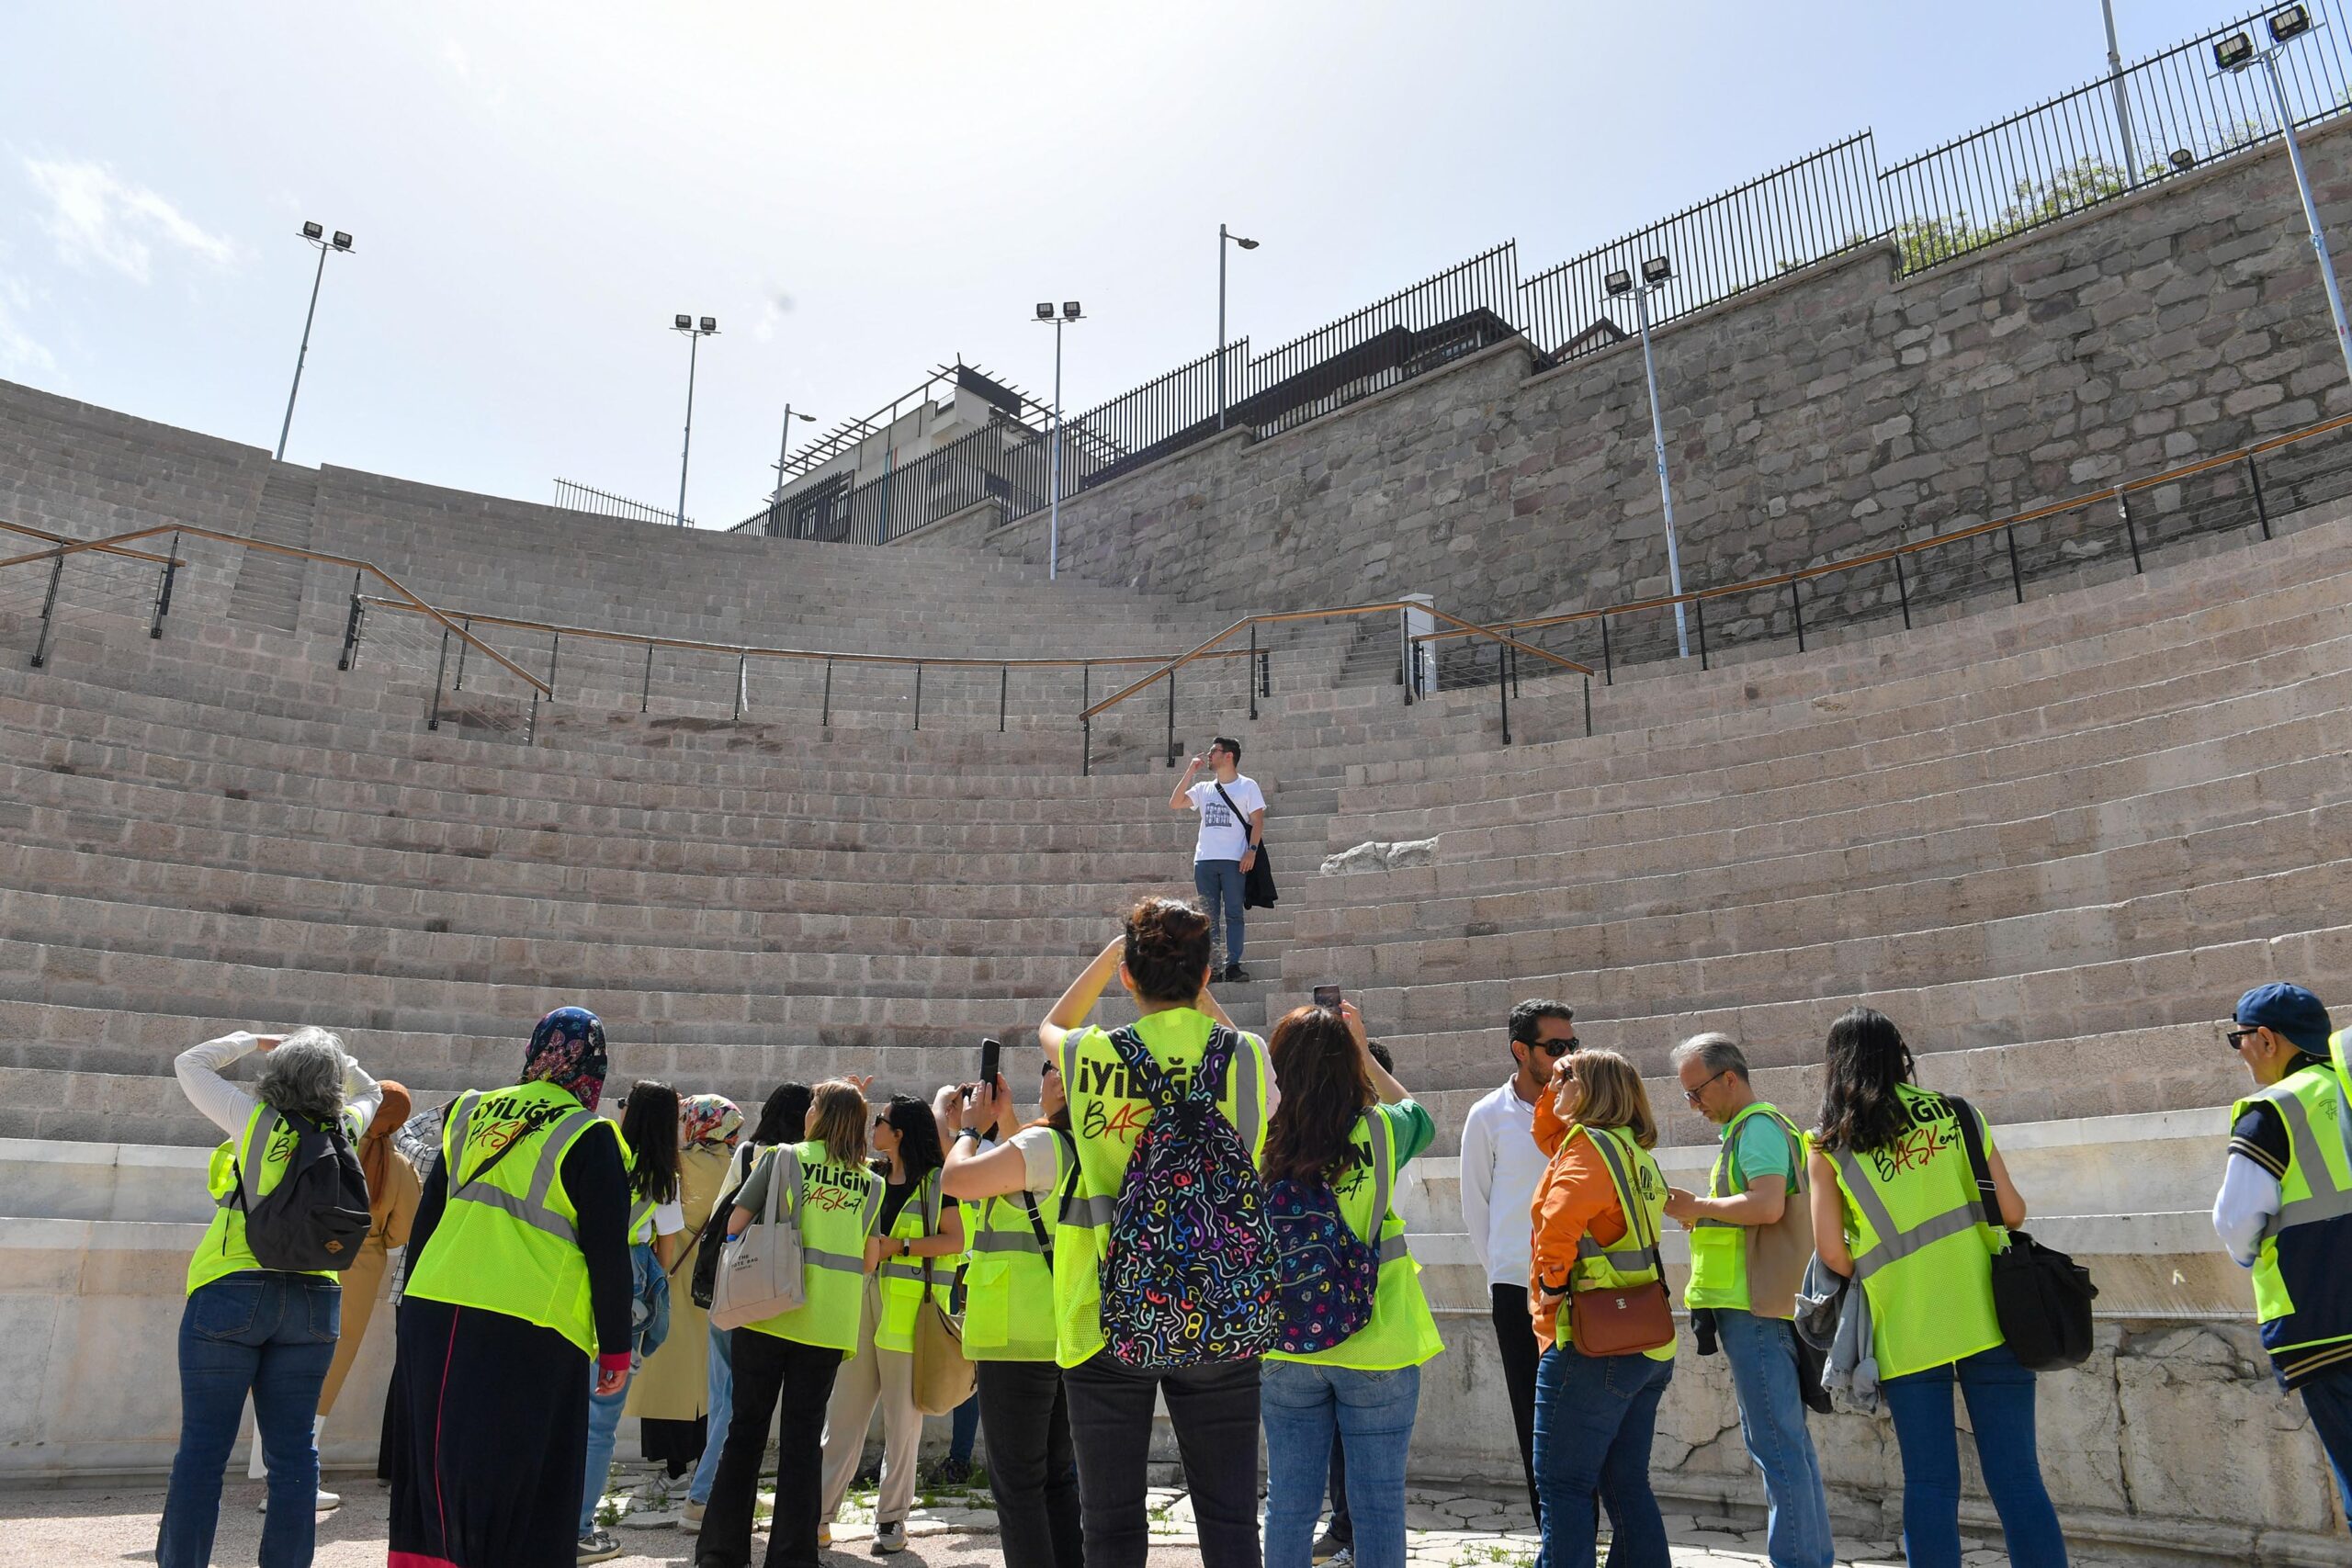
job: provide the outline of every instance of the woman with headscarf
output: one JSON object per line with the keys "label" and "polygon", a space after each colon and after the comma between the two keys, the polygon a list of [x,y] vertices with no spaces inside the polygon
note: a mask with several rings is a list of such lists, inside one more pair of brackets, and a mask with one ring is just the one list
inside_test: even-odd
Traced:
{"label": "woman with headscarf", "polygon": [[504,1089],[464,1093],[451,1106],[411,1233],[409,1267],[398,1319],[394,1394],[401,1439],[393,1467],[389,1560],[393,1568],[572,1568],[584,1478],[591,1387],[609,1395],[625,1386],[630,1358],[632,1284],[628,1161],[616,1126],[594,1115],[608,1066],[602,1022],[582,1008],[552,1011],[534,1029],[519,1083]]}

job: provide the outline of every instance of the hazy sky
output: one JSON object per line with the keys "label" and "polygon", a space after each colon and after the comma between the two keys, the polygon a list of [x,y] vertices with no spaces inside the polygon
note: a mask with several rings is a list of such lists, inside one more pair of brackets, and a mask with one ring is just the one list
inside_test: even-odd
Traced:
{"label": "hazy sky", "polygon": [[[957,354],[1042,396],[1051,389],[1051,333],[1029,321],[1035,299],[1080,298],[1091,319],[1069,331],[1065,401],[1079,408],[1114,395],[1214,345],[1217,222],[1265,242],[1232,261],[1230,327],[1261,351],[1508,237],[1532,272],[1867,126],[1891,163],[2098,74],[2106,51],[2098,0],[1826,0],[1421,5],[1285,0],[1265,5],[688,3],[120,4],[0,5],[0,377],[266,447],[277,436],[315,257],[294,233],[304,218],[355,232],[356,254],[330,259],[288,457],[545,502],[558,474],[666,507],[675,501],[687,349],[666,327],[678,310],[720,319],[700,353],[690,512],[707,525],[735,522],[764,493],[786,399],[822,423],[869,412]],[[2177,0],[2115,0],[2126,58],[2159,50],[2235,14]]]}

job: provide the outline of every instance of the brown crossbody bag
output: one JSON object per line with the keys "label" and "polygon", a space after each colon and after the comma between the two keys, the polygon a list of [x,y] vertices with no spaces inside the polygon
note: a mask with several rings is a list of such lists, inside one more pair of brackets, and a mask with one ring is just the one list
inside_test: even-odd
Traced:
{"label": "brown crossbody bag", "polygon": [[[1658,1278],[1641,1284],[1572,1286],[1568,1301],[1571,1342],[1576,1352],[1591,1357],[1619,1356],[1647,1351],[1673,1343],[1676,1331],[1660,1258],[1658,1235],[1623,1162],[1613,1137],[1589,1129],[1587,1134],[1604,1159],[1625,1213],[1628,1229]],[[1602,1247],[1588,1234],[1578,1242],[1579,1258],[1604,1256]]]}

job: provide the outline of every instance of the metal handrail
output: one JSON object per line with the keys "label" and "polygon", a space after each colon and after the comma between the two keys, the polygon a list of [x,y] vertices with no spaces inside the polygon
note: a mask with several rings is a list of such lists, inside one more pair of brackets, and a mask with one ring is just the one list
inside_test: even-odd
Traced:
{"label": "metal handrail", "polygon": [[[424,615],[531,686],[537,694],[552,696],[552,686],[474,637],[448,616],[422,599],[388,572],[368,561],[233,534],[190,524],[166,524],[96,539],[58,541],[61,547],[0,558],[0,569],[91,551],[161,562],[163,558],[122,547],[133,541],[164,534],[204,538],[371,574],[402,597],[404,605]],[[58,538],[18,525],[0,524],[10,531],[40,536]]]}
{"label": "metal handrail", "polygon": [[[1968,541],[2248,460],[2259,455],[2352,426],[2352,413],[2257,442],[2242,448],[2161,472],[2105,486],[2001,518],[1812,566],[1727,584],[1599,607],[1498,623],[1494,632],[1536,630],[1576,622],[1662,609],[1779,588]],[[1435,642],[1475,634],[1469,631],[1449,628],[1414,637],[1417,643]]]}

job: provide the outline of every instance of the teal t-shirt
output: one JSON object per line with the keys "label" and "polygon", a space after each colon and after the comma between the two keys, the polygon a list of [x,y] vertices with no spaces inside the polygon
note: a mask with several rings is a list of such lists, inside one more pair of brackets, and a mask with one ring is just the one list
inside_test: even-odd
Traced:
{"label": "teal t-shirt", "polygon": [[1734,1183],[1733,1191],[1739,1191],[1760,1177],[1780,1176],[1792,1191],[1795,1185],[1789,1141],[1780,1125],[1768,1115],[1759,1113],[1749,1117],[1742,1125],[1733,1153],[1734,1169],[1738,1180]]}

